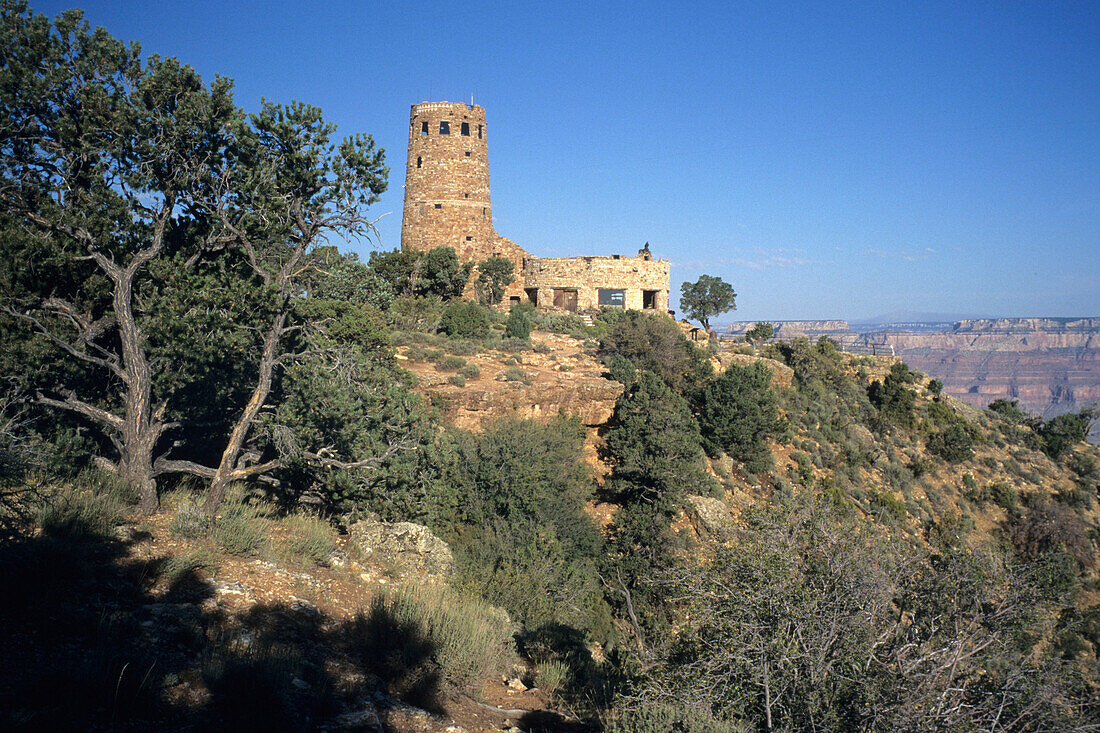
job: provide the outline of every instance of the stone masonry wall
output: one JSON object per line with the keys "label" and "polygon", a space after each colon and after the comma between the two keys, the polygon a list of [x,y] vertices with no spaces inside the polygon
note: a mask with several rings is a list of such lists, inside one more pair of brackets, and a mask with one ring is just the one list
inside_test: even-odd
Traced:
{"label": "stone masonry wall", "polygon": [[[668,308],[670,269],[669,261],[648,259],[644,257],[593,256],[561,258],[532,258],[527,260],[523,280],[529,297],[535,289],[538,307],[554,307],[556,290],[576,290],[576,310],[582,312],[599,308],[599,289],[623,289],[624,308],[641,310],[646,306],[658,312],[666,312]],[[652,291],[652,304],[644,302],[643,291]]]}

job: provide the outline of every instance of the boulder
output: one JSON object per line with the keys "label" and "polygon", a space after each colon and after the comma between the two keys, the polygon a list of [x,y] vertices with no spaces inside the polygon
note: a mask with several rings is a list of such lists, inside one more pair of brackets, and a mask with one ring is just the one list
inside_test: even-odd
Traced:
{"label": "boulder", "polygon": [[732,522],[729,508],[723,501],[710,497],[695,495],[687,495],[687,513],[697,531],[713,535],[718,535],[732,527]]}
{"label": "boulder", "polygon": [[425,526],[408,522],[385,522],[372,514],[367,519],[357,522],[349,528],[349,535],[358,547],[364,560],[375,565],[391,568],[406,576],[447,578],[452,574],[454,569],[454,557],[448,545],[436,536]]}

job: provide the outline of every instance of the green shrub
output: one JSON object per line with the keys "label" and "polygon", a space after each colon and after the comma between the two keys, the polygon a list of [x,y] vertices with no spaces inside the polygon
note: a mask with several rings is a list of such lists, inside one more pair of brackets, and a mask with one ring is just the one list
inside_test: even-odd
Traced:
{"label": "green shrub", "polygon": [[436,369],[440,371],[457,371],[463,367],[466,366],[467,362],[464,358],[457,356],[448,356],[436,362]]}
{"label": "green shrub", "polygon": [[962,424],[955,422],[945,429],[932,434],[928,439],[927,444],[928,450],[949,462],[956,463],[968,460],[973,457],[973,439],[970,434]]}
{"label": "green shrub", "polygon": [[459,369],[459,375],[467,379],[476,379],[480,377],[480,369],[478,365],[473,363],[469,363]]}
{"label": "green shrub", "polygon": [[635,702],[627,709],[609,717],[604,724],[604,729],[609,733],[743,733],[751,728],[737,724],[716,720],[709,709],[705,706],[659,700],[640,700]]}
{"label": "green shrub", "polygon": [[686,393],[696,386],[701,385],[714,373],[705,353],[688,340],[674,321],[662,315],[644,313],[637,311],[627,311],[623,318],[612,325],[600,340],[600,351],[607,364],[615,355],[620,355],[632,362],[639,371],[646,370],[656,374],[678,392]]}
{"label": "green shrub", "polygon": [[217,571],[218,565],[216,557],[209,549],[204,548],[182,555],[173,555],[165,562],[161,576],[167,581],[170,587],[178,587],[194,578],[196,572],[201,570],[209,575],[214,575]]}
{"label": "green shrub", "polygon": [[510,312],[508,318],[505,323],[505,334],[507,338],[525,341],[529,339],[532,328],[532,323],[527,309],[517,307],[513,307]]}
{"label": "green shrub", "polygon": [[872,491],[869,496],[869,502],[874,507],[882,509],[888,512],[898,519],[902,519],[906,516],[906,511],[904,503],[896,498],[892,493],[884,492]]}
{"label": "green shrub", "polygon": [[526,384],[530,384],[531,380],[527,373],[522,368],[516,367],[510,367],[499,374],[497,378],[498,380],[510,382],[522,382]]}
{"label": "green shrub", "polygon": [[879,410],[880,417],[887,422],[906,428],[911,428],[915,423],[914,411],[916,402],[916,393],[905,386],[917,381],[914,375],[903,362],[896,362],[891,367],[889,372],[883,381],[874,380],[868,388],[867,393],[870,403]]}
{"label": "green shrub", "polygon": [[425,361],[430,351],[422,346],[412,346],[407,349],[405,354],[411,362]]}
{"label": "green shrub", "polygon": [[547,312],[533,315],[534,325],[540,330],[566,334],[582,340],[591,334],[591,330],[582,318],[576,315],[568,313]]}
{"label": "green shrub", "polygon": [[399,331],[414,332],[421,332],[427,334],[434,333],[438,328],[443,307],[439,300],[426,297],[397,297],[393,302],[386,314],[390,323]]}
{"label": "green shrub", "polygon": [[448,340],[442,345],[448,353],[458,356],[471,356],[480,353],[483,349],[480,342],[464,339]]}
{"label": "green shrub", "polygon": [[446,352],[441,349],[434,349],[426,351],[425,355],[425,360],[433,363],[437,363],[446,358]]}
{"label": "green shrub", "polygon": [[955,411],[942,402],[932,402],[927,405],[926,410],[927,414],[934,424],[941,426],[945,426],[950,425],[956,421],[957,417]]}
{"label": "green shrub", "polygon": [[1067,466],[1081,478],[1090,479],[1100,479],[1100,468],[1098,468],[1095,458],[1083,453],[1074,453],[1067,462]]}
{"label": "green shrub", "polygon": [[1094,407],[1082,410],[1077,414],[1069,413],[1060,415],[1043,424],[1039,430],[1043,451],[1053,459],[1057,460],[1063,455],[1075,444],[1085,440],[1092,425],[1096,418],[1097,413]]}
{"label": "green shrub", "polygon": [[592,566],[600,551],[601,535],[584,508],[594,489],[591,472],[584,459],[584,429],[577,421],[558,416],[545,423],[532,420],[509,419],[489,424],[481,434],[456,431],[440,444],[447,458],[442,477],[434,482],[434,516],[431,525],[454,550],[457,568],[456,586],[507,609],[517,620],[532,628],[553,622],[566,623],[578,629],[593,629],[606,612],[600,587]]}
{"label": "green shrub", "polygon": [[616,354],[610,358],[608,365],[609,373],[612,379],[621,383],[628,389],[633,385],[637,375],[637,369],[632,361],[626,357],[620,354]]}
{"label": "green shrub", "polygon": [[486,337],[491,329],[491,320],[487,309],[471,301],[451,302],[444,310],[439,320],[439,330],[450,338],[471,339],[481,339]]}
{"label": "green shrub", "polygon": [[460,374],[451,375],[448,379],[448,383],[458,387],[465,387],[467,382],[465,377]]}
{"label": "green shrub", "polygon": [[705,447],[710,456],[723,452],[744,463],[750,472],[757,473],[768,468],[770,453],[767,440],[784,432],[787,428],[786,422],[779,419],[777,396],[770,386],[772,374],[761,362],[750,366],[730,365],[725,372],[707,384],[703,390],[698,413],[699,423]]}
{"label": "green shrub", "polygon": [[569,666],[564,662],[555,658],[539,663],[535,679],[537,687],[552,698],[568,684],[570,676]]}
{"label": "green shrub", "polygon": [[531,344],[529,340],[513,338],[504,338],[501,342],[499,348],[504,351],[511,352],[523,352],[531,349]]}
{"label": "green shrub", "polygon": [[1004,482],[998,481],[990,484],[987,488],[985,495],[996,504],[1011,513],[1015,513],[1019,510],[1018,494],[1015,488]]}
{"label": "green shrub", "polygon": [[538,342],[533,345],[533,352],[541,354],[547,354],[552,352],[554,350],[549,345],[544,342]]}

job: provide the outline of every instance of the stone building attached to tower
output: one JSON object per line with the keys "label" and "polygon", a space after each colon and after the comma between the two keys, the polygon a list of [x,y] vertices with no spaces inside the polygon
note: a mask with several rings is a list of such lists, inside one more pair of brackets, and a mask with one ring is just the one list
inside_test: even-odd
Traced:
{"label": "stone building attached to tower", "polygon": [[478,262],[494,256],[505,257],[514,263],[515,280],[506,293],[507,302],[530,301],[539,307],[580,312],[594,310],[602,305],[667,312],[669,292],[669,262],[651,258],[647,244],[637,257],[605,256],[555,258],[535,258],[510,240],[497,234],[493,227],[488,164],[488,131],[484,107],[462,103],[438,102],[413,105],[411,109],[401,240],[402,249],[428,250],[440,246],[452,246],[461,260]]}

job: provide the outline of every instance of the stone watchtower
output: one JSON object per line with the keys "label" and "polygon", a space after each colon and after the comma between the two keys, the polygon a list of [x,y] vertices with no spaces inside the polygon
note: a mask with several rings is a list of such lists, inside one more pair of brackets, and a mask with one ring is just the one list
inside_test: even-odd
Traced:
{"label": "stone watchtower", "polygon": [[517,278],[522,271],[524,250],[500,236],[493,229],[490,196],[486,119],[484,107],[462,103],[431,102],[412,105],[411,110],[401,238],[402,249],[428,250],[440,246],[452,246],[461,260],[481,261],[495,255],[514,260]]}
{"label": "stone watchtower", "polygon": [[669,262],[653,259],[647,243],[636,259],[613,255],[600,257],[536,258],[494,230],[491,210],[485,108],[465,103],[427,102],[411,106],[401,240],[401,249],[428,250],[441,246],[453,247],[460,260],[478,263],[496,255],[513,261],[515,281],[506,289],[506,304],[527,300],[541,308],[586,312],[603,306],[662,311],[668,310]]}

